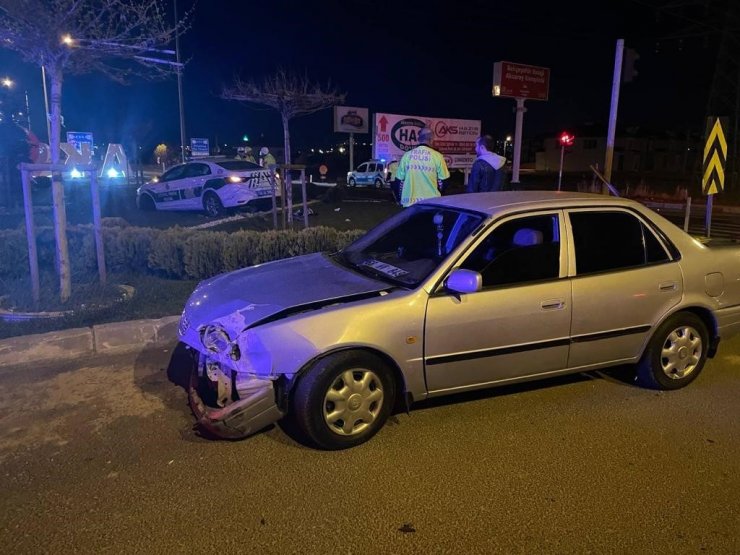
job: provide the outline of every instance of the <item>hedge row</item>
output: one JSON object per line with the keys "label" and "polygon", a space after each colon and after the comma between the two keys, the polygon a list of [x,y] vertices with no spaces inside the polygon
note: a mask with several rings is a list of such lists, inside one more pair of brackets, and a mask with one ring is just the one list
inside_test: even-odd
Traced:
{"label": "hedge row", "polygon": [[[316,227],[303,230],[215,232],[175,227],[164,230],[113,225],[119,222],[106,222],[103,232],[107,269],[111,272],[148,273],[178,279],[203,279],[222,272],[292,256],[322,251],[336,251],[363,234],[362,230],[340,231],[325,227]],[[27,245],[25,230],[0,230],[0,279],[21,277],[29,273]],[[94,239],[92,226],[68,226],[67,236],[73,276],[78,278],[97,273]],[[37,246],[39,265],[42,271],[53,269],[55,259],[55,246],[53,228],[39,228],[37,232]]]}

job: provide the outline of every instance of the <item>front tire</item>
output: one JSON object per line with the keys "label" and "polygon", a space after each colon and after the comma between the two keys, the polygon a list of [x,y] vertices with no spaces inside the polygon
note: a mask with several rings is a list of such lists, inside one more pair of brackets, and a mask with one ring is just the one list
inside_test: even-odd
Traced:
{"label": "front tire", "polygon": [[318,361],[300,379],[295,390],[292,409],[294,420],[301,434],[315,446],[327,450],[336,450],[350,448],[365,442],[375,435],[382,427],[392,411],[395,394],[395,385],[390,368],[374,354],[358,351],[345,351],[330,355]]}
{"label": "front tire", "polygon": [[203,207],[206,214],[211,217],[218,217],[224,214],[224,208],[222,203],[220,199],[216,193],[212,192],[209,192],[204,195],[203,202]]}
{"label": "front tire", "polygon": [[143,194],[139,199],[138,206],[141,211],[146,212],[151,212],[155,210],[156,206],[152,197],[147,194]]}
{"label": "front tire", "polygon": [[356,181],[354,178],[350,178],[348,181],[348,186],[351,187],[355,187],[356,185]]}
{"label": "front tire", "polygon": [[637,382],[650,389],[672,390],[679,389],[688,385],[699,375],[705,363],[709,344],[707,327],[699,317],[690,312],[680,312],[668,318],[654,333],[637,367]]}
{"label": "front tire", "polygon": [[381,179],[377,179],[374,181],[374,185],[376,189],[378,189],[382,188],[383,184],[383,182]]}

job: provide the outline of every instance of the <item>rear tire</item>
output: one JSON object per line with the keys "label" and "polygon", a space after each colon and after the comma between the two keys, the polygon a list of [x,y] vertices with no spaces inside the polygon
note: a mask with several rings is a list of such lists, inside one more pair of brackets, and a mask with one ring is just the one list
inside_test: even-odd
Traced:
{"label": "rear tire", "polygon": [[211,217],[218,217],[223,215],[225,211],[222,203],[220,199],[216,193],[212,192],[207,192],[203,198],[203,207],[206,214]]}
{"label": "rear tire", "polygon": [[637,380],[640,385],[653,389],[668,390],[679,389],[688,385],[699,375],[706,361],[709,344],[707,327],[699,317],[689,312],[680,312],[668,318],[654,333],[637,367]]}
{"label": "rear tire", "polygon": [[301,377],[294,391],[292,411],[294,421],[301,434],[314,446],[327,450],[336,450],[350,448],[365,442],[375,435],[382,427],[391,413],[394,404],[395,386],[391,371],[385,363],[373,354],[360,351],[346,351],[332,354],[316,362],[308,372]]}

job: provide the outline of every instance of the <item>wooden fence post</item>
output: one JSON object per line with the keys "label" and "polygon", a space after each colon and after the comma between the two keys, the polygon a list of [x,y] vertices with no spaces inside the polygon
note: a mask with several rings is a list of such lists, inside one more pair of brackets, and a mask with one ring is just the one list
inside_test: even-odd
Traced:
{"label": "wooden fence post", "polygon": [[22,183],[25,218],[25,223],[27,239],[32,291],[32,296],[35,309],[38,309],[40,298],[40,287],[38,261],[33,212],[33,206],[29,170],[25,169],[22,163],[20,167]]}
{"label": "wooden fence post", "polygon": [[101,219],[100,198],[96,172],[96,168],[92,166],[89,172],[90,176],[90,182],[92,203],[93,219],[93,224],[98,270],[100,282],[103,286],[107,281],[107,276],[104,252],[104,246]]}

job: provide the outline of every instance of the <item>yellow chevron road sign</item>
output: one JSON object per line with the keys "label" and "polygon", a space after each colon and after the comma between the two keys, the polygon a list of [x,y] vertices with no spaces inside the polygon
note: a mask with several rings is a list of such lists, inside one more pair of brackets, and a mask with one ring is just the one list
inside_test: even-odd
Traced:
{"label": "yellow chevron road sign", "polygon": [[727,128],[727,118],[711,116],[707,119],[706,140],[703,156],[703,166],[702,189],[705,195],[711,195],[723,191],[725,179],[725,169],[727,158],[727,143],[724,130]]}

